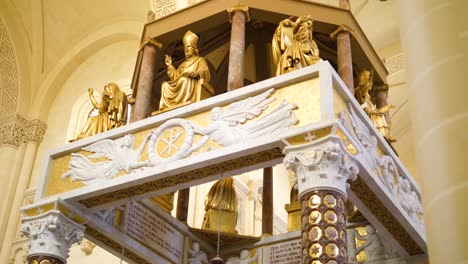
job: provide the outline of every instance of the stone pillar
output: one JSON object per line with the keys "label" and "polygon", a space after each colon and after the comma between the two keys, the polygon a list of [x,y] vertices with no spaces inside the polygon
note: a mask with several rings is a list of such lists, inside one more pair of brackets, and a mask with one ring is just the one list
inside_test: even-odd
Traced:
{"label": "stone pillar", "polygon": [[353,158],[343,147],[338,138],[332,136],[327,139],[298,146],[287,146],[284,151],[286,155],[284,162],[287,168],[291,169],[296,173],[298,188],[298,196],[302,209],[302,263],[308,264],[315,263],[347,263],[348,259],[347,254],[345,203],[347,196],[347,179],[356,179],[358,168]]}
{"label": "stone pillar", "polygon": [[468,91],[466,85],[468,62],[468,18],[465,13],[468,8],[468,1],[461,0],[445,1],[423,0],[414,0],[410,1],[399,1],[401,25],[401,41],[407,64],[408,88],[408,96],[413,130],[414,146],[417,151],[416,163],[418,172],[421,178],[421,187],[424,204],[424,221],[427,234],[429,263],[463,263],[468,261],[468,227],[465,222],[468,217],[466,192],[468,192],[467,166],[468,134],[466,130],[468,126]]}
{"label": "stone pillar", "polygon": [[[130,117],[130,123],[147,118],[151,113],[152,94],[153,84],[156,68],[156,59],[157,49],[161,49],[162,45],[161,43],[151,38],[147,38],[142,44],[140,50],[142,53],[142,58],[139,75],[136,96],[132,111],[132,115]],[[148,14],[148,22],[152,22],[154,19],[154,13],[150,11]]]}
{"label": "stone pillar", "polygon": [[82,241],[84,233],[84,226],[78,224],[69,219],[58,211],[50,211],[41,215],[24,219],[22,221],[21,228],[20,230],[23,236],[28,237],[30,246],[27,258],[29,264],[45,263],[54,264],[66,264],[70,248],[75,243],[79,243]]}
{"label": "stone pillar", "polygon": [[12,248],[12,244],[16,239],[17,231],[20,218],[20,208],[23,204],[24,200],[24,196],[31,178],[31,174],[38,146],[42,140],[47,127],[44,123],[36,119],[37,120],[26,121],[21,131],[21,141],[26,141],[21,146],[21,155],[18,155],[15,162],[19,168],[16,172],[8,175],[12,184],[6,187],[10,203],[2,209],[2,214],[6,213],[5,217],[1,220],[2,225],[0,229],[2,230],[1,242],[0,263],[6,262],[10,256]]}
{"label": "stone pillar", "polygon": [[246,22],[250,21],[249,12],[247,6],[238,5],[227,9],[230,19],[232,26],[231,30],[230,49],[229,55],[228,78],[228,82],[227,87],[228,91],[234,90],[244,86],[244,69],[245,65],[244,61],[245,49],[245,28]]}
{"label": "stone pillar", "polygon": [[341,25],[340,27],[331,34],[330,33],[331,38],[336,38],[337,42],[337,51],[338,69],[338,73],[352,94],[354,94],[354,82],[353,75],[352,58],[351,45],[350,38],[353,32],[350,28],[345,25]]}
{"label": "stone pillar", "polygon": [[273,235],[273,214],[274,210],[273,206],[273,171],[272,167],[264,168],[263,178],[262,207],[262,235]]}

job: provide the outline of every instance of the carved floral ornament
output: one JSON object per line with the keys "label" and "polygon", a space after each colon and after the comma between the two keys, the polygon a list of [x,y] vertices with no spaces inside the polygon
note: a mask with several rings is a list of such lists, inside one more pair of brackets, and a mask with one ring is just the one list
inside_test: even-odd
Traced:
{"label": "carved floral ornament", "polygon": [[30,242],[30,248],[27,256],[40,255],[51,255],[60,259],[65,262],[68,257],[69,250],[72,244],[81,242],[83,238],[84,227],[70,220],[57,211],[52,210],[38,216],[29,218],[23,219],[20,229],[21,234],[28,237]]}
{"label": "carved floral ornament", "polygon": [[[69,170],[63,174],[62,178],[69,177],[73,180],[78,180],[88,185],[98,185],[117,176],[122,170],[128,175],[138,170],[162,165],[172,161],[183,159],[200,150],[211,141],[225,147],[275,133],[279,133],[295,124],[297,120],[293,112],[296,107],[285,100],[269,113],[253,122],[248,121],[261,115],[275,99],[272,95],[275,90],[271,89],[260,94],[231,104],[225,108],[215,107],[211,110],[211,124],[207,127],[202,127],[191,121],[179,118],[170,119],[156,129],[149,132],[144,139],[143,143],[134,151],[134,135],[129,135],[113,140],[107,139],[96,142],[82,149],[82,150],[94,153],[88,156],[72,152]],[[148,142],[148,160],[140,161],[141,156]],[[95,162],[91,159],[106,157],[105,161]],[[200,135],[199,139],[195,141],[195,135]]]}
{"label": "carved floral ornament", "polygon": [[422,217],[423,213],[421,200],[417,192],[410,182],[406,175],[403,173],[393,157],[389,155],[384,155],[380,156],[377,152],[377,138],[354,111],[351,105],[348,105],[349,111],[341,112],[339,121],[348,133],[354,137],[357,147],[361,150],[358,157],[364,167],[370,172],[376,172],[378,178],[386,188],[388,192],[392,197],[403,209],[411,220],[423,231],[423,226]]}
{"label": "carved floral ornament", "polygon": [[293,169],[296,173],[299,192],[299,199],[308,192],[315,190],[336,190],[347,198],[346,190],[348,185],[347,180],[355,180],[359,171],[355,158],[348,152],[339,138],[335,136],[329,136],[329,137],[298,146],[286,147],[283,153],[287,153],[284,162],[286,168]]}
{"label": "carved floral ornament", "polygon": [[40,144],[43,138],[47,128],[46,124],[37,119],[32,120],[28,120],[17,114],[14,114],[0,119],[0,145],[9,145],[19,147],[22,142],[33,142],[37,144]]}

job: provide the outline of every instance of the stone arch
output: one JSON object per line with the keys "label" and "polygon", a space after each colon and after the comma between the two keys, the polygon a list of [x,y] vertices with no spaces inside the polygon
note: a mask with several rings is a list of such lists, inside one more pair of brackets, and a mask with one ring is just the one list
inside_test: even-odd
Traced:
{"label": "stone arch", "polygon": [[84,61],[102,48],[117,42],[127,40],[136,40],[140,39],[140,32],[143,25],[140,21],[127,21],[129,20],[115,23],[105,26],[98,30],[90,34],[68,51],[49,73],[39,88],[38,95],[32,107],[32,112],[39,120],[46,120],[48,115],[51,104],[65,82],[78,66]]}
{"label": "stone arch", "polygon": [[0,118],[16,113],[18,105],[19,95],[19,80],[18,69],[16,59],[16,54],[14,49],[12,43],[8,30],[2,19],[0,19]]}

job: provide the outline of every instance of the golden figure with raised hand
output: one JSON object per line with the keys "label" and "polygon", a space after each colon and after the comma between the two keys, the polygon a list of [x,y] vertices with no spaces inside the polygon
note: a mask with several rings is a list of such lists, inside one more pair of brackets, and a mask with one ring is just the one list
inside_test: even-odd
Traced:
{"label": "golden figure with raised hand", "polygon": [[299,17],[295,22],[289,18],[282,21],[280,23],[276,30],[272,40],[272,49],[274,62],[277,66],[276,76],[320,62],[319,51],[316,42],[312,39],[313,27],[313,19],[308,15]]}
{"label": "golden figure with raised hand", "polygon": [[127,113],[128,103],[126,94],[121,91],[117,84],[113,83],[109,83],[104,87],[101,102],[98,102],[94,96],[94,91],[91,87],[87,90],[92,104],[98,111],[97,115],[88,117],[88,120],[79,134],[76,139],[70,140],[73,141],[87,137],[118,127],[125,125],[127,120]]}
{"label": "golden figure with raised hand", "polygon": [[359,73],[358,78],[358,85],[355,89],[355,97],[364,110],[369,116],[381,134],[390,142],[395,142],[396,140],[391,135],[391,121],[388,115],[389,110],[394,106],[390,105],[387,105],[379,108],[372,102],[370,94],[372,90],[373,84],[372,78],[373,73],[366,70],[364,70]]}
{"label": "golden figure with raised hand", "polygon": [[199,57],[198,50],[198,36],[190,31],[187,31],[183,38],[185,57],[186,60],[176,69],[172,64],[172,58],[168,55],[166,55],[165,60],[169,81],[163,82],[161,88],[161,97],[159,106],[159,110],[161,111],[188,103],[194,102],[200,100],[201,89],[203,89],[201,83],[207,83],[210,79],[210,74],[207,61],[203,57]]}

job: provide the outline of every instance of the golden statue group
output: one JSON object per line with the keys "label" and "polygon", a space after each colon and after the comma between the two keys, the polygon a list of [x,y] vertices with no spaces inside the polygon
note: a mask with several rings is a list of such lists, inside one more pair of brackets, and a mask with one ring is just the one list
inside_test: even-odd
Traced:
{"label": "golden statue group", "polygon": [[[167,67],[167,73],[169,80],[162,83],[161,88],[161,98],[159,104],[159,112],[169,110],[204,99],[201,95],[204,83],[209,86],[210,74],[208,63],[198,52],[199,37],[188,30],[183,37],[185,59],[176,70],[172,63],[172,59],[169,55],[165,55],[165,63]],[[294,21],[291,17],[280,22],[272,39],[272,55],[276,68],[276,76],[312,65],[322,60],[319,55],[319,50],[316,43],[313,39],[313,21],[311,16],[301,16]],[[205,213],[202,228],[231,233],[237,233],[235,229],[237,218],[238,203],[233,178],[229,177],[215,182],[208,193],[205,200]],[[89,96],[94,108],[98,110],[98,115],[89,117],[84,127],[75,140],[94,135],[125,124],[127,117],[127,97],[115,83],[105,85],[101,102],[97,102],[93,94],[93,89],[89,89]],[[367,113],[378,129],[389,141],[393,140],[390,136],[390,123],[388,117],[389,105],[378,109],[372,102],[370,94],[372,87],[372,73],[368,71],[362,71],[358,77],[358,84],[355,90],[355,97]]]}

